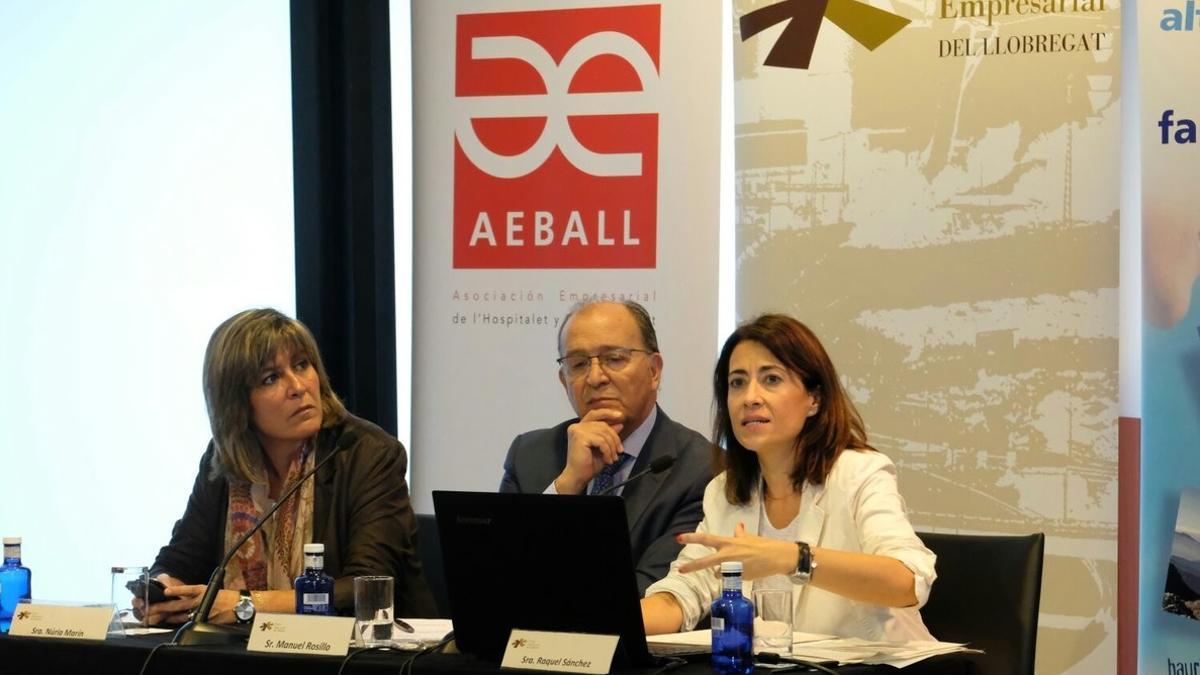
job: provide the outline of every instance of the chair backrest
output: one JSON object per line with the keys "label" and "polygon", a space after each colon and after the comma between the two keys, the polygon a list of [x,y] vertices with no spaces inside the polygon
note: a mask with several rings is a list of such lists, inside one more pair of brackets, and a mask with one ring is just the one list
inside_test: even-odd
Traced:
{"label": "chair backrest", "polygon": [[979,675],[1033,675],[1044,549],[1044,533],[1022,536],[1000,536],[917,533],[925,545],[937,555],[936,568],[937,576],[928,601],[921,611],[924,622],[935,638],[943,641],[968,643],[973,647],[984,650],[986,655],[977,660]]}
{"label": "chair backrest", "polygon": [[416,514],[418,523],[418,555],[422,564],[424,577],[435,600],[438,618],[450,618],[449,606],[440,539],[440,535],[435,516],[431,514]]}

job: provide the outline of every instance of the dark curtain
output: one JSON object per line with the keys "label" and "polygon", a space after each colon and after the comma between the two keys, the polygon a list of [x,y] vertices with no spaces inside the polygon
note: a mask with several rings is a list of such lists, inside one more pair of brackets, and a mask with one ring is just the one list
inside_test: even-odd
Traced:
{"label": "dark curtain", "polygon": [[297,317],[315,333],[333,386],[353,413],[369,419],[395,435],[397,428],[395,293],[388,0],[292,0],[290,5],[293,120]]}

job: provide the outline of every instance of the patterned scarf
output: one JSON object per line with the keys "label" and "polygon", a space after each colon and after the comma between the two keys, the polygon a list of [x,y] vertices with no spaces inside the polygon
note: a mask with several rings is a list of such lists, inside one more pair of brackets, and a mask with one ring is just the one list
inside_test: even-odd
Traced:
{"label": "patterned scarf", "polygon": [[[303,544],[312,540],[312,521],[314,490],[314,480],[309,480],[282,505],[274,517],[274,529],[269,534],[263,529],[253,535],[236,553],[226,570],[224,589],[275,590],[292,588],[295,578],[303,572]],[[257,492],[265,502],[269,486],[253,485],[243,480],[230,480],[225,536],[225,550],[231,548],[233,544],[259,521],[263,512],[255,501],[253,493]],[[291,462],[280,493],[291,487],[299,476],[311,469],[315,461],[315,453],[311,452],[311,443],[305,443],[300,452]]]}

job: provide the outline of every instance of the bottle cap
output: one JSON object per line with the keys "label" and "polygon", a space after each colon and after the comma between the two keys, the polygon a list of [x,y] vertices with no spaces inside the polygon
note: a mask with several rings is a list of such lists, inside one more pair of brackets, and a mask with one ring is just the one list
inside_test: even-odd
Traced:
{"label": "bottle cap", "polygon": [[721,563],[720,570],[722,574],[730,574],[732,573],[741,574],[743,570],[743,563],[739,561],[727,561]]}
{"label": "bottle cap", "polygon": [[324,554],[324,544],[320,543],[313,543],[311,544],[305,544],[303,548],[303,552],[308,555],[315,554]]}
{"label": "bottle cap", "polygon": [[12,545],[19,545],[23,542],[21,537],[3,537],[3,545],[7,546]]}

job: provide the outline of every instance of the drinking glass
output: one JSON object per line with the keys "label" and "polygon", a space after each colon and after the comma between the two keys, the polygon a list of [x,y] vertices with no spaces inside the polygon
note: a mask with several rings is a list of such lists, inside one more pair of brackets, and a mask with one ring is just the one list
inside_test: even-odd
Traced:
{"label": "drinking glass", "polygon": [[387,646],[391,643],[394,628],[393,617],[393,593],[394,581],[392,576],[362,576],[354,578],[355,606],[355,632],[357,645],[361,647]]}
{"label": "drinking glass", "polygon": [[764,651],[790,655],[793,635],[793,620],[792,589],[757,589],[753,594],[755,607],[754,646],[755,653]]}

